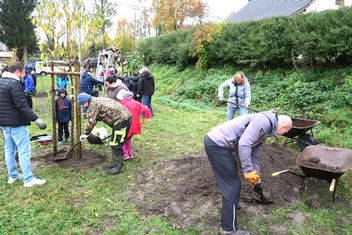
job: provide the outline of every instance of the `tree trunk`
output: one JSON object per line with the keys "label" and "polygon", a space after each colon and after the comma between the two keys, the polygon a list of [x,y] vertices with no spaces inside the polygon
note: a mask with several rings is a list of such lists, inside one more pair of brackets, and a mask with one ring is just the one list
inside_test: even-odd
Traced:
{"label": "tree trunk", "polygon": [[25,45],[23,49],[23,62],[25,65],[28,61],[28,58],[27,45]]}

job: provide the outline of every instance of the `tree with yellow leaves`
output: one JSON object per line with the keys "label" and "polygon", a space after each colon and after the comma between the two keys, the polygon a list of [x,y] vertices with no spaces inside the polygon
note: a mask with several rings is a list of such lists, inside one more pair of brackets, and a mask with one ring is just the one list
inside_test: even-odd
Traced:
{"label": "tree with yellow leaves", "polygon": [[153,0],[152,4],[155,11],[155,16],[153,20],[153,26],[157,31],[159,35],[166,32],[176,31],[182,28],[186,20],[196,20],[200,21],[205,17],[205,12],[206,4],[199,0]]}

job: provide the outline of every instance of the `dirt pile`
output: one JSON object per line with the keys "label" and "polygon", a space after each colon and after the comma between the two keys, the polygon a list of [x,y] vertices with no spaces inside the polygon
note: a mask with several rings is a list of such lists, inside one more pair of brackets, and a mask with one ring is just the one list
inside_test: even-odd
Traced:
{"label": "dirt pile", "polygon": [[[218,191],[214,176],[209,162],[205,152],[185,156],[179,159],[169,161],[161,165],[156,165],[147,171],[138,172],[140,185],[135,195],[132,199],[140,209],[143,214],[150,215],[152,214],[171,218],[172,225],[178,228],[184,228],[188,226],[195,225],[200,221],[204,221],[211,230],[218,229],[219,223],[219,215],[221,204],[221,195]],[[298,155],[275,143],[271,145],[265,145],[263,151],[261,159],[261,167],[264,190],[274,203],[265,205],[257,205],[255,199],[260,197],[252,190],[252,186],[242,179],[241,204],[243,210],[251,211],[256,214],[259,211],[264,214],[270,210],[283,205],[287,205],[300,199],[301,178],[290,174],[285,174],[272,178],[271,173],[282,170],[296,168],[295,161]]]}

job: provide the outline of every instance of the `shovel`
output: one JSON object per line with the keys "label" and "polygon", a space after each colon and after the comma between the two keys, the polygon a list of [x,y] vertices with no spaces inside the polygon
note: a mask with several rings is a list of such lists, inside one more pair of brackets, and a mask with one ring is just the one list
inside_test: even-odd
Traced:
{"label": "shovel", "polygon": [[[251,108],[247,106],[242,105],[234,102],[228,101],[224,101],[224,102],[234,105],[250,110],[256,112],[262,112],[262,111],[257,109]],[[280,109],[278,108],[276,108],[270,111],[274,112],[272,113],[278,113],[276,112]]]}
{"label": "shovel", "polygon": [[264,196],[263,189],[262,185],[260,184],[256,184],[253,189],[254,191],[260,195],[260,199],[255,198],[255,201],[260,204],[271,204],[274,202]]}

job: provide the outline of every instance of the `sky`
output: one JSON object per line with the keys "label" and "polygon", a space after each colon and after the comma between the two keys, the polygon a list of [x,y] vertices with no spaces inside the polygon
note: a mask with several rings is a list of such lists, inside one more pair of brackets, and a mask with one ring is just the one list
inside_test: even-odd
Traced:
{"label": "sky", "polygon": [[[237,12],[247,4],[249,0],[201,0],[208,5],[208,12],[209,16],[206,19],[206,21],[217,22],[221,22],[233,13]],[[124,17],[128,19],[129,21],[133,21],[135,12],[137,16],[142,6],[137,0],[127,0],[129,1],[121,0],[110,0],[118,4],[118,12],[117,16],[112,20],[116,22],[118,18]],[[339,8],[335,4],[335,0],[315,0],[313,4],[308,8],[308,11],[320,11],[328,9],[334,9]],[[352,0],[345,0],[345,6],[352,6]]]}

